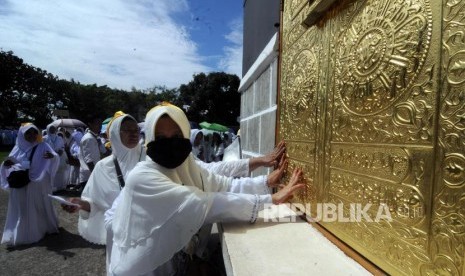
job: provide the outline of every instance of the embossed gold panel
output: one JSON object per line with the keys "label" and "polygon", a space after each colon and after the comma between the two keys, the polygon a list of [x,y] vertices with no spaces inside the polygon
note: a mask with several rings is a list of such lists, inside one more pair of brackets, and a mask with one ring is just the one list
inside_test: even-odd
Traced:
{"label": "embossed gold panel", "polygon": [[278,139],[284,139],[287,143],[291,169],[297,166],[303,167],[308,184],[307,189],[299,194],[295,202],[311,204],[310,217],[318,216],[317,203],[331,203],[349,212],[352,204],[371,205],[366,215],[375,217],[379,206],[385,206],[393,220],[338,222],[320,221],[323,226],[388,273],[410,275],[465,275],[465,17],[465,0],[379,0],[341,1],[330,9],[316,25],[308,27],[303,24],[311,12],[311,1],[299,0],[284,0],[282,18]]}

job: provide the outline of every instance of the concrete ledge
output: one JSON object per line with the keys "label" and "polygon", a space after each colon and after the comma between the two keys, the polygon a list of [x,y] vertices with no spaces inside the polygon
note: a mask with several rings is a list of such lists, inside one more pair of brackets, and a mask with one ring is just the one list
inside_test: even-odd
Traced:
{"label": "concrete ledge", "polygon": [[[220,230],[223,254],[227,275],[241,276],[260,275],[371,275],[368,271],[355,261],[346,255],[336,246],[327,239],[317,230],[309,224],[298,217],[286,204],[275,206],[279,208],[278,212],[263,211],[259,213],[259,218],[255,224],[236,223],[232,224],[222,224]],[[279,213],[275,218],[295,219],[295,222],[265,222],[264,217],[269,217],[273,213]]]}

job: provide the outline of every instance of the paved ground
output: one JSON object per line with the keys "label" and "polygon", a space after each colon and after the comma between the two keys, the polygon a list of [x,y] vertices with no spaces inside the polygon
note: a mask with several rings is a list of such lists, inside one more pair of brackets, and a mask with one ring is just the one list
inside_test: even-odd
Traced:
{"label": "paved ground", "polygon": [[[37,243],[25,246],[19,246],[9,250],[4,244],[0,246],[0,276],[35,275],[42,275],[40,276],[52,275],[56,276],[61,275],[71,276],[84,275],[105,275],[106,271],[105,264],[105,247],[96,245],[88,242],[79,235],[77,229],[78,214],[69,214],[63,211],[58,203],[54,202],[59,219],[60,234],[48,235]],[[219,244],[218,234],[215,234],[210,242],[214,252],[211,262],[198,264],[191,270],[190,275],[205,275],[210,276],[225,275],[224,266],[221,251]],[[0,235],[2,235],[7,211],[8,199],[8,193],[0,188]]]}
{"label": "paved ground", "polygon": [[[48,235],[43,239],[37,243],[25,246],[21,246],[11,249],[7,249],[5,245],[0,245],[0,275],[4,276],[25,275],[105,275],[105,247],[96,245],[88,242],[79,235],[77,229],[77,214],[69,214],[61,210],[60,205],[54,203],[59,217],[60,234]],[[8,192],[0,189],[0,234],[2,234],[5,222],[8,202]]]}

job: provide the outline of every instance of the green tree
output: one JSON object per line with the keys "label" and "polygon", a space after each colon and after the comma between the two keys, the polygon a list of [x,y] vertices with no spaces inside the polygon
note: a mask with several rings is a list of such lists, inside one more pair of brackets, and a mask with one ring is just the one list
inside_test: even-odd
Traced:
{"label": "green tree", "polygon": [[25,64],[22,59],[17,57],[11,52],[6,52],[0,51],[0,100],[5,108],[0,111],[0,118],[2,121],[2,126],[6,124],[16,126],[21,122],[30,121],[36,123],[39,127],[44,127],[51,118],[51,114],[50,110],[61,104],[61,99],[57,96],[55,87],[57,83],[57,77],[48,73],[44,70]]}
{"label": "green tree", "polygon": [[197,122],[205,121],[218,123],[230,126],[238,126],[237,119],[240,113],[240,95],[238,89],[240,82],[239,78],[235,75],[228,74],[223,72],[214,72],[207,75],[203,73],[194,75],[194,79],[185,85],[181,85],[179,90],[180,94],[177,104],[185,108],[189,120]]}
{"label": "green tree", "polygon": [[56,109],[64,109],[69,111],[71,117],[86,121],[89,116],[96,115],[103,119],[113,115],[116,111],[121,110],[134,116],[139,121],[144,120],[146,112],[164,100],[184,108],[190,120],[198,122],[205,121],[219,123],[230,126],[236,126],[240,108],[240,96],[237,90],[239,85],[239,78],[235,75],[218,72],[207,74],[201,73],[193,76],[193,80],[179,88],[168,88],[164,86],[155,86],[151,89],[141,90],[134,88],[129,91],[113,89],[106,86],[84,85],[71,79],[70,81],[60,79],[44,70],[26,64],[11,52],[0,51],[0,101],[2,105],[0,112],[0,125],[18,126],[20,122],[29,121],[42,128],[52,121],[52,112]]}

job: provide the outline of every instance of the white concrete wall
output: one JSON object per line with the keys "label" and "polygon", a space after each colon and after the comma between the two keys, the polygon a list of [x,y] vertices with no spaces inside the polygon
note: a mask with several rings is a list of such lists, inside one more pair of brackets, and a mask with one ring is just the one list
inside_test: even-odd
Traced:
{"label": "white concrete wall", "polygon": [[[277,33],[270,41],[252,66],[241,81],[239,89],[241,96],[240,131],[241,137],[243,158],[254,157],[264,155],[273,150],[275,143],[275,138],[277,107],[277,96],[278,44]],[[252,174],[253,176],[260,175],[269,173],[267,168],[256,169]]]}

